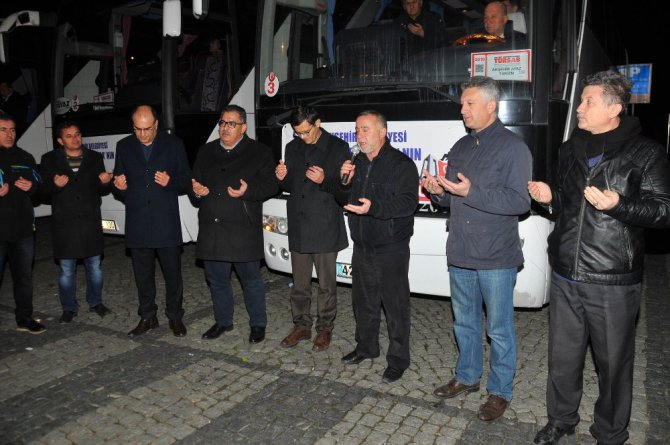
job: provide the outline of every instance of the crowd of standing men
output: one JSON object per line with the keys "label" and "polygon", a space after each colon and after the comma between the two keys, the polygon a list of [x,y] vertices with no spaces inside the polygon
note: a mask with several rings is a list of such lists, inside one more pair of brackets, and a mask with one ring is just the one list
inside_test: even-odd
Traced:
{"label": "crowd of standing men", "polygon": [[[250,325],[249,343],[263,342],[267,322],[264,287],[259,268],[263,256],[262,203],[280,190],[288,190],[289,244],[295,285],[289,295],[294,326],[280,345],[291,348],[312,337],[312,324],[317,329],[312,348],[316,352],[329,348],[337,312],[336,256],[348,244],[342,209],[347,212],[353,248],[352,302],[356,324],[356,349],[342,357],[343,364],[352,365],[380,356],[379,329],[384,310],[389,340],[383,382],[398,381],[410,365],[410,297],[408,277],[411,238],[419,183],[436,204],[450,209],[447,261],[459,356],[451,380],[434,390],[436,397],[449,398],[479,391],[483,368],[482,321],[486,310],[486,333],[491,342],[490,371],[486,386],[489,396],[477,414],[483,422],[500,418],[512,400],[517,359],[512,296],[518,270],[524,264],[517,218],[529,211],[531,198],[558,216],[548,242],[552,268],[547,405],[549,422],[536,434],[535,444],[552,444],[575,431],[581,397],[583,363],[588,342],[593,346],[600,387],[591,433],[601,444],[625,444],[631,406],[635,320],[639,309],[644,249],[643,228],[670,226],[670,165],[660,145],[640,135],[639,121],[623,114],[630,95],[630,82],[616,72],[601,72],[587,77],[577,113],[578,127],[560,149],[557,181],[551,185],[531,180],[532,160],[528,146],[497,119],[501,88],[492,78],[474,77],[461,86],[461,115],[469,132],[450,149],[446,175],[417,174],[415,163],[388,143],[386,117],[374,110],[362,111],[355,120],[359,152],[351,156],[347,144],[323,129],[317,111],[309,107],[297,107],[290,116],[295,138],[287,145],[284,159],[276,164],[268,147],[247,137],[246,111],[235,104],[225,107],[219,119],[219,139],[200,147],[191,171],[182,140],[159,130],[157,112],[148,105],[137,106],[132,115],[134,133],[118,142],[114,174],[106,172],[100,154],[83,148],[81,130],[75,122],[63,122],[56,131],[61,149],[43,155],[39,170],[32,156],[15,145],[16,127],[12,117],[0,111],[0,280],[8,259],[13,277],[17,329],[37,334],[45,331],[45,325],[32,318],[33,198],[38,196],[53,204],[54,255],[60,267],[59,294],[63,310],[60,322],[70,323],[79,310],[75,294],[77,260],[85,264],[88,307],[102,317],[110,311],[102,302],[102,230],[100,224],[100,196],[111,192],[126,205],[126,245],[130,250],[137,289],[139,324],[127,334],[134,337],[158,327],[155,268],[157,258],[166,284],[165,313],[174,336],[185,336],[178,195],[187,193],[200,212],[196,257],[202,260],[212,299],[215,324],[201,336],[210,341],[233,329],[233,293],[230,279],[233,269],[240,278]],[[311,274],[314,267],[318,280],[315,324],[311,315]]]}

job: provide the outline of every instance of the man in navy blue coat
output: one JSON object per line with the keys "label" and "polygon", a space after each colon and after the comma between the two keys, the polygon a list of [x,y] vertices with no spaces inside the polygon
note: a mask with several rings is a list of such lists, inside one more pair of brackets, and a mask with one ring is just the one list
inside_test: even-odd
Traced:
{"label": "man in navy blue coat", "polygon": [[181,250],[182,238],[178,199],[178,195],[185,192],[190,183],[190,170],[184,144],[178,137],[158,131],[158,121],[155,110],[147,105],[139,105],[132,114],[134,134],[123,139],[117,143],[114,182],[118,197],[125,202],[126,210],[125,232],[126,236],[126,246],[130,249],[136,284],[138,289],[140,323],[127,335],[136,336],[158,327],[155,276],[155,257],[159,260],[166,287],[166,307],[165,312],[174,335],[180,337],[186,335],[186,328],[183,323],[183,286],[181,272]]}

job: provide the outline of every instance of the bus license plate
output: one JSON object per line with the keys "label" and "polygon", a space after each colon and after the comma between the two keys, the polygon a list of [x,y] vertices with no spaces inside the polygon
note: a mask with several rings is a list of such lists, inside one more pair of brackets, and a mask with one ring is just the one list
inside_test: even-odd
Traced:
{"label": "bus license plate", "polygon": [[114,220],[107,220],[103,219],[102,222],[102,229],[105,231],[111,231],[116,232],[117,230],[116,224]]}
{"label": "bus license plate", "polygon": [[351,273],[352,275],[352,265],[347,263],[339,263],[339,261],[336,265],[337,275],[338,277],[351,279],[352,278]]}

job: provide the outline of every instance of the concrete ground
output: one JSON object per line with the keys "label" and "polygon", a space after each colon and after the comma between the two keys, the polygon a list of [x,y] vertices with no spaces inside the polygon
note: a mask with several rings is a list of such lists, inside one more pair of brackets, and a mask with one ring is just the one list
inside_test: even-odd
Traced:
{"label": "concrete ground", "polygon": [[[135,339],[125,334],[137,324],[137,299],[130,261],[120,237],[106,237],[104,301],[114,312],[102,319],[87,310],[83,268],[79,274],[79,314],[71,324],[58,324],[61,310],[57,294],[57,267],[51,257],[49,218],[38,220],[37,249],[35,268],[35,316],[45,323],[48,331],[38,336],[15,330],[10,273],[6,272],[0,295],[0,444],[322,444],[528,444],[546,421],[545,394],[547,367],[547,308],[515,311],[518,345],[518,364],[513,401],[502,418],[487,425],[476,418],[478,408],[486,399],[485,390],[443,402],[431,394],[434,388],[451,379],[457,355],[450,300],[412,297],[411,366],[402,379],[389,385],[381,381],[386,359],[367,360],[357,366],[344,366],[339,359],[355,347],[350,287],[339,286],[338,315],[331,349],[314,354],[308,341],[288,350],[278,344],[292,327],[288,295],[291,278],[265,270],[268,320],[267,339],[258,345],[248,344],[248,320],[238,284],[235,279],[235,329],[212,341],[200,337],[213,323],[211,303],[202,268],[196,265],[193,245],[184,246],[183,265],[187,337],[173,337],[164,314],[164,296],[159,272],[159,328]],[[670,255],[648,255],[642,306],[637,330],[634,392],[629,444],[670,444],[670,344],[669,297]],[[577,434],[563,439],[560,444],[595,444],[588,431],[597,394],[597,379],[590,355],[586,362],[583,397]],[[386,350],[386,327],[382,323],[380,342]]]}

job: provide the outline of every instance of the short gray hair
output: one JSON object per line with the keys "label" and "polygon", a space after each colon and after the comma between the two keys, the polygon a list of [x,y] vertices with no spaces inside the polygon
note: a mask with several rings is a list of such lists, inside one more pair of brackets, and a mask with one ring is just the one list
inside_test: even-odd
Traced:
{"label": "short gray hair", "polygon": [[497,109],[501,94],[501,89],[497,81],[487,76],[474,76],[461,84],[461,91],[470,88],[479,88],[482,95],[487,101],[494,101]]}

